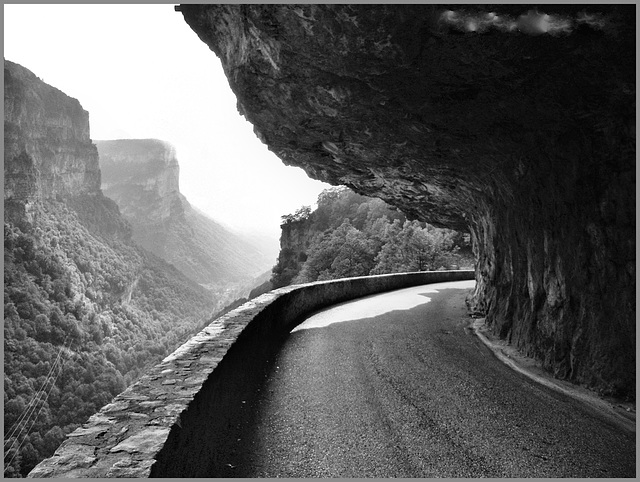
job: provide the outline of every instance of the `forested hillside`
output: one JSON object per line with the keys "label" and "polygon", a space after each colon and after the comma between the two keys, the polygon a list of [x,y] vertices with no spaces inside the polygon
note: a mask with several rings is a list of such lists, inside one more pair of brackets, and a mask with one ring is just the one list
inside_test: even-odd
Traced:
{"label": "forested hillside", "polygon": [[97,150],[89,137],[88,114],[75,99],[48,85],[22,66],[5,61],[4,240],[4,375],[5,477],[25,476],[39,460],[51,455],[67,434],[80,425],[152,365],[174,350],[207,322],[214,307],[209,293],[163,260],[131,242],[131,228],[121,216],[116,204],[101,193]]}
{"label": "forested hillside", "polygon": [[381,200],[358,195],[346,187],[335,187],[323,191],[318,198],[317,209],[313,211],[308,207],[303,207],[294,213],[282,217],[281,251],[271,279],[274,288],[291,284],[348,277],[403,272],[445,269],[472,268],[473,264],[469,235],[452,230],[436,228],[426,223],[407,220],[404,215]]}
{"label": "forested hillside", "polygon": [[[64,202],[51,201],[35,207],[33,224],[17,225],[5,222],[4,314],[5,462],[13,460],[5,475],[26,474],[40,459],[51,454],[67,434],[123,390],[148,367],[158,362],[199,329],[211,313],[212,303],[206,291],[159,258],[114,236],[109,238],[85,226],[76,212]],[[106,200],[86,197],[77,203],[89,207],[104,221],[110,213],[114,218],[117,211],[105,212]],[[13,453],[19,446],[20,453],[16,458]]]}

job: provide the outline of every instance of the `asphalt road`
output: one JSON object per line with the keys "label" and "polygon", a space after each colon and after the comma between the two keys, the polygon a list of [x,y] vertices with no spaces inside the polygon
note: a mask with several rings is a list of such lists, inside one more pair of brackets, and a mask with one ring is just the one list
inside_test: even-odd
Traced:
{"label": "asphalt road", "polygon": [[463,301],[474,282],[456,282],[408,289],[343,304],[324,312],[314,328],[302,328],[291,333],[265,373],[265,383],[256,389],[254,398],[243,401],[243,416],[225,433],[220,455],[225,462],[211,470],[213,477],[635,477],[635,433],[623,432],[589,407],[534,382],[504,365],[466,328],[470,321]]}

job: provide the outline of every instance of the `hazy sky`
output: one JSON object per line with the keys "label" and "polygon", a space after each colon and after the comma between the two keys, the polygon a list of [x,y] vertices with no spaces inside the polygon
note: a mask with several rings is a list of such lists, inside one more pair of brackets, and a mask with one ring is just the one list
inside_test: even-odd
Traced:
{"label": "hazy sky", "polygon": [[257,229],[279,238],[280,216],[294,211],[301,206],[313,204],[321,190],[329,185],[310,179],[301,169],[286,166],[257,139],[250,124],[236,112],[236,99],[230,89],[219,60],[187,25],[172,4],[150,5],[49,5],[4,5],[4,58],[25,66],[44,81],[78,100],[90,115],[91,137],[96,140],[126,138],[156,138],[170,142],[176,147],[180,166],[180,189],[190,202],[220,222],[242,229]]}

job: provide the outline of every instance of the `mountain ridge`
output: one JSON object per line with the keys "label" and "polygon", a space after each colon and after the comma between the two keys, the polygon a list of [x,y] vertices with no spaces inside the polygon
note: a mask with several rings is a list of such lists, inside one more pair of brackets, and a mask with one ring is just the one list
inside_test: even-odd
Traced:
{"label": "mountain ridge", "polygon": [[133,237],[136,242],[174,265],[189,277],[204,286],[218,285],[222,283],[244,281],[253,278],[271,267],[275,261],[257,247],[256,243],[230,231],[191,204],[179,190],[179,165],[175,148],[168,142],[155,139],[96,140],[102,172],[102,187],[105,194],[115,200],[124,216],[133,225]]}

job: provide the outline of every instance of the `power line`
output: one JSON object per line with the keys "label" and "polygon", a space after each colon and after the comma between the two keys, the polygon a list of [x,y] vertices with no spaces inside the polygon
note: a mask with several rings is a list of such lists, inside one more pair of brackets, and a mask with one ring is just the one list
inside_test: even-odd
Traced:
{"label": "power line", "polygon": [[5,440],[4,444],[7,445],[9,439],[13,436],[19,425],[23,422],[24,418],[28,417],[32,413],[35,406],[41,393],[43,393],[46,386],[49,382],[57,366],[62,353],[65,347],[68,336],[67,336],[64,341],[53,364],[50,369],[48,374],[39,391],[35,395],[23,412],[16,421],[11,429],[9,434],[5,436]]}
{"label": "power line", "polygon": [[[63,352],[66,348],[66,343],[69,336],[67,335],[52,367],[46,379],[41,388],[27,408],[23,413],[15,425],[17,425],[9,435],[8,439],[15,435],[12,443],[7,449],[6,445],[9,441],[5,439],[5,458],[10,453],[30,419],[32,418],[29,428],[25,433],[22,439],[11,458],[4,468],[5,472],[12,463],[19,453],[22,446],[26,440],[38,417],[45,405],[58,377],[62,372],[63,361],[61,357]],[[39,400],[49,382],[52,382],[44,398]],[[38,401],[43,401],[35,417],[31,418],[35,412]],[[60,370],[55,373],[55,369],[59,366]],[[71,339],[69,346],[71,345]]]}
{"label": "power line", "polygon": [[[62,362],[61,364],[61,368],[56,375],[50,388],[37,414],[33,419],[29,428],[26,433],[21,442],[15,451],[13,456],[6,465],[4,469],[5,471],[12,463],[19,453],[22,446],[25,442],[30,432],[45,404],[51,391],[55,385],[55,382],[60,374],[62,373]],[[9,452],[13,446],[9,448]]]}

